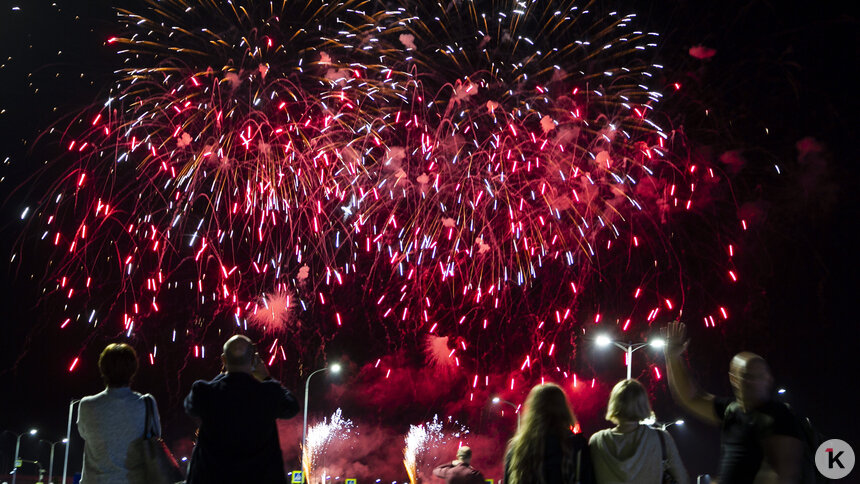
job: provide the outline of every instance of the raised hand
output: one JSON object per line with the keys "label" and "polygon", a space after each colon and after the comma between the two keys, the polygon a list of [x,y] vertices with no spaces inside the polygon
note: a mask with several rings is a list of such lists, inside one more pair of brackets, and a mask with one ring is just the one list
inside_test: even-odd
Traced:
{"label": "raised hand", "polygon": [[671,358],[680,357],[687,348],[689,341],[686,334],[686,326],[684,323],[677,321],[673,321],[665,328],[665,338],[666,344],[664,347],[664,354],[666,358]]}
{"label": "raised hand", "polygon": [[252,368],[252,375],[259,380],[262,381],[270,376],[268,369],[266,365],[262,360],[259,354],[255,352],[254,358],[254,362]]}

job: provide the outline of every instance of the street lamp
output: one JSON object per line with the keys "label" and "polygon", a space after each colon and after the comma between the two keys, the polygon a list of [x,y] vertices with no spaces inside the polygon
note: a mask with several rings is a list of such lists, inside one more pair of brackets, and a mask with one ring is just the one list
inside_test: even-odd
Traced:
{"label": "street lamp", "polygon": [[682,425],[686,422],[683,422],[685,421],[680,419],[673,422],[655,422],[655,425],[660,427],[664,431],[669,427],[673,425]]}
{"label": "street lamp", "polygon": [[632,371],[632,353],[646,346],[650,346],[655,349],[662,349],[665,345],[665,340],[658,338],[654,338],[648,342],[638,343],[624,343],[612,340],[609,336],[602,334],[597,336],[595,342],[598,347],[603,348],[614,345],[626,352],[627,379],[631,379]]}
{"label": "street lamp", "polygon": [[44,442],[50,445],[51,449],[50,454],[48,476],[48,483],[53,484],[52,476],[53,476],[54,449],[55,445],[60,443],[67,444],[69,439],[64,438],[60,441],[52,442],[44,439],[40,439],[39,438],[40,442]]}
{"label": "street lamp", "polygon": [[658,422],[654,416],[650,417],[640,421],[640,423],[654,428],[658,428],[665,431],[669,427],[673,425],[682,425],[686,422],[680,419],[675,421],[669,422]]}
{"label": "street lamp", "polygon": [[502,403],[511,406],[514,410],[514,411],[517,416],[517,426],[519,430],[521,415],[517,410],[519,408],[513,403],[509,401],[502,399],[498,397],[494,397],[492,400],[492,404],[498,404]]}
{"label": "street lamp", "polygon": [[33,428],[26,432],[17,435],[15,454],[13,464],[13,469],[11,473],[13,474],[12,484],[15,484],[17,479],[18,462],[19,458],[20,443],[22,436],[28,434],[31,436],[35,436],[38,432],[38,429]]}
{"label": "street lamp", "polygon": [[328,370],[334,374],[338,374],[341,369],[341,365],[337,363],[331,365],[317,370],[313,372],[307,377],[306,382],[304,400],[304,416],[303,427],[302,446],[303,452],[306,447],[307,425],[308,403],[309,383],[313,375]]}
{"label": "street lamp", "polygon": [[79,403],[82,399],[73,399],[70,401],[69,408],[67,426],[66,442],[64,459],[63,470],[62,483],[65,484],[67,481],[67,474],[68,468],[69,452],[71,433],[71,429],[74,406]]}

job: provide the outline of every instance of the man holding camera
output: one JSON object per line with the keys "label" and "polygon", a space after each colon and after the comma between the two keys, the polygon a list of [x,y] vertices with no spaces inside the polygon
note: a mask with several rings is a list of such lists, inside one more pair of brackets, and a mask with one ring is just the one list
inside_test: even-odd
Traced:
{"label": "man holding camera", "polygon": [[287,484],[276,420],[290,418],[298,413],[298,402],[288,390],[271,377],[250,339],[240,334],[232,337],[224,344],[222,358],[225,371],[210,381],[197,380],[184,402],[186,412],[199,422],[199,434],[190,462],[187,484],[214,483],[259,482]]}

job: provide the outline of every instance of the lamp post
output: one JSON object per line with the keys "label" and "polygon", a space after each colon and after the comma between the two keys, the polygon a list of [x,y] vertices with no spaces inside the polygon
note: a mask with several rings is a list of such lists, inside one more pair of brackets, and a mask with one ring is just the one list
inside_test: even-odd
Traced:
{"label": "lamp post", "polygon": [[55,445],[61,443],[65,444],[69,442],[67,438],[63,438],[62,440],[54,442],[48,441],[49,440],[40,439],[40,442],[44,442],[50,445],[51,450],[50,453],[49,465],[48,474],[48,483],[53,484],[53,471],[54,453]]}
{"label": "lamp post", "polygon": [[17,435],[15,454],[13,464],[13,468],[12,473],[13,475],[12,484],[15,484],[17,479],[17,475],[19,455],[20,445],[21,439],[23,435],[29,434],[30,436],[34,436],[38,433],[37,429],[33,428],[26,432]]}
{"label": "lamp post", "polygon": [[595,341],[598,347],[603,348],[613,345],[625,351],[626,355],[627,379],[631,379],[632,375],[632,353],[635,351],[647,346],[657,349],[663,348],[665,341],[659,338],[655,338],[648,342],[638,343],[624,343],[615,341],[606,335],[599,335]]}
{"label": "lamp post", "polygon": [[78,399],[72,399],[70,402],[69,407],[67,427],[66,441],[64,461],[63,470],[63,478],[62,483],[65,484],[67,481],[67,476],[69,453],[72,419],[73,414],[74,406],[82,400]]}
{"label": "lamp post", "polygon": [[304,452],[306,446],[307,428],[308,403],[309,383],[314,374],[328,370],[335,374],[339,373],[341,369],[340,364],[337,363],[317,370],[313,372],[307,377],[306,382],[304,400],[304,416],[303,425],[302,448]]}
{"label": "lamp post", "polygon": [[497,404],[505,404],[511,406],[514,410],[514,411],[517,416],[517,428],[519,429],[521,421],[521,413],[517,412],[518,406],[513,403],[509,401],[497,397],[492,398],[492,403]]}

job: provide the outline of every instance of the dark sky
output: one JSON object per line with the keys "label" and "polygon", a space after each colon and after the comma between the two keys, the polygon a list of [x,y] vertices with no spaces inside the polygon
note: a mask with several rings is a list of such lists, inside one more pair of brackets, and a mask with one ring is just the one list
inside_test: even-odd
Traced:
{"label": "dark sky", "polygon": [[[860,445],[853,386],[857,369],[858,318],[856,304],[860,291],[858,276],[858,171],[857,134],[858,24],[856,11],[842,10],[834,2],[698,1],[665,0],[636,3],[635,10],[650,29],[665,33],[660,49],[665,65],[705,108],[712,109],[720,121],[710,125],[691,112],[688,136],[706,151],[743,150],[749,163],[734,181],[736,204],[756,214],[763,222],[744,242],[743,272],[748,280],[745,314],[718,338],[692,338],[691,361],[704,386],[715,393],[728,393],[727,365],[730,354],[745,348],[762,353],[772,363],[779,385],[789,389],[784,398],[815,422],[823,434]],[[3,214],[0,220],[0,370],[0,430],[22,431],[37,425],[46,439],[58,440],[64,432],[68,400],[99,391],[97,378],[69,377],[65,370],[65,346],[59,333],[32,329],[48,310],[39,306],[38,286],[29,276],[33,267],[8,263],[22,228],[19,217],[28,200],[45,189],[46,180],[29,178],[52,156],[50,149],[32,145],[43,129],[100,98],[111,83],[117,60],[102,43],[116,30],[110,5],[103,1],[1,1],[0,6],[0,193]],[[168,440],[185,440],[192,427],[179,409],[179,399],[192,379],[210,376],[213,368],[197,367],[177,381],[166,367],[149,371],[138,380],[139,388],[150,388],[160,401]],[[688,425],[673,432],[692,475],[714,471],[718,434],[687,417]],[[655,390],[656,408],[664,416],[681,415],[663,388]],[[706,63],[690,57],[685,51],[698,43],[716,49],[716,55]],[[824,150],[799,159],[796,142],[812,136]],[[0,466],[8,466],[14,442],[7,432],[0,436]],[[24,451],[47,460],[47,447],[25,442]],[[785,169],[781,177],[771,173],[775,162]],[[604,423],[588,424],[594,431]]]}

